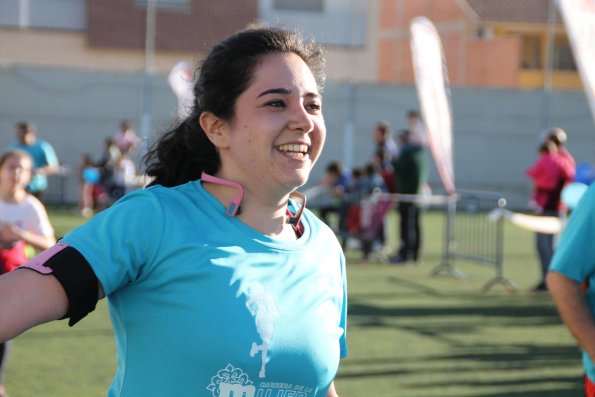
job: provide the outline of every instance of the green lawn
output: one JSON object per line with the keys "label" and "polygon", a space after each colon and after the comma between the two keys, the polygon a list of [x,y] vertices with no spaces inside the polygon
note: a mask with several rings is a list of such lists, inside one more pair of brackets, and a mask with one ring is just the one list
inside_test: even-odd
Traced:
{"label": "green lawn", "polygon": [[[348,251],[349,315],[348,337],[349,355],[342,363],[336,382],[341,397],[393,396],[398,397],[533,396],[562,397],[579,395],[581,371],[579,352],[565,327],[561,323],[548,295],[526,292],[539,280],[532,233],[505,224],[504,272],[520,289],[510,293],[500,284],[485,292],[481,288],[495,273],[491,267],[458,261],[455,266],[466,275],[465,279],[430,275],[432,269],[440,262],[443,243],[443,216],[436,212],[424,213],[424,249],[421,263],[414,266],[393,266],[373,262],[363,263],[357,250]],[[64,321],[44,325],[15,338],[6,375],[6,387],[13,397],[61,396],[105,396],[115,366],[114,347],[105,302],[100,302],[97,310],[74,328],[68,328]],[[83,220],[69,211],[52,210],[50,216],[59,235]],[[395,234],[391,232],[389,252],[395,247]],[[390,230],[395,230],[395,216],[389,219]]]}

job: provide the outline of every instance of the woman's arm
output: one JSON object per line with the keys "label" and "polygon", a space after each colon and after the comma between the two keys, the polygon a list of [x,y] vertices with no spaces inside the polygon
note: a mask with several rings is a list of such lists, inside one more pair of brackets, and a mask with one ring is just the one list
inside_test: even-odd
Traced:
{"label": "woman's arm", "polygon": [[37,250],[45,250],[55,244],[56,240],[53,234],[49,235],[38,234],[21,228],[13,224],[4,223],[0,225],[0,240],[4,243],[12,243],[19,240],[23,240],[27,244],[31,245]]}
{"label": "woman's arm", "polygon": [[556,271],[549,271],[547,278],[547,285],[556,305],[561,317],[579,344],[589,355],[594,362],[595,360],[595,321],[587,304],[585,293],[581,289],[581,285],[576,281],[571,279]]}
{"label": "woman's arm", "polygon": [[37,325],[61,318],[65,315],[68,309],[68,302],[66,294],[62,286],[53,275],[43,275],[28,269],[18,269],[0,276],[0,342],[8,340]]}

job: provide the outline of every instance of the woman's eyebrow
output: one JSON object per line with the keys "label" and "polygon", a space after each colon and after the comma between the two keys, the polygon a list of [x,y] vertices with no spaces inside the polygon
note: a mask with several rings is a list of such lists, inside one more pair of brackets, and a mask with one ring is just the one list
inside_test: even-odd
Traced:
{"label": "woman's eyebrow", "polygon": [[257,97],[261,97],[270,94],[284,94],[286,95],[291,93],[291,90],[283,88],[276,88],[272,89],[269,89],[264,91],[257,96]]}
{"label": "woman's eyebrow", "polygon": [[[269,89],[264,91],[257,96],[257,97],[261,97],[270,94],[281,94],[286,95],[291,94],[292,91],[290,89],[280,88],[275,88],[273,89]],[[314,98],[319,98],[320,96],[319,94],[312,92],[305,95],[304,94],[305,97]]]}

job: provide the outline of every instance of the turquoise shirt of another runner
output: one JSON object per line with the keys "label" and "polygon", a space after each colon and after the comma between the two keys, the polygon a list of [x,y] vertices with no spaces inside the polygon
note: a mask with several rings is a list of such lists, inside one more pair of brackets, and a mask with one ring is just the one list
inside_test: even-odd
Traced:
{"label": "turquoise shirt of another runner", "polygon": [[[591,313],[595,318],[595,247],[593,243],[595,235],[595,184],[592,184],[589,189],[581,199],[577,207],[571,214],[567,225],[556,248],[550,267],[550,271],[556,271],[571,279],[581,283],[587,280],[589,285],[586,296]],[[583,366],[587,375],[591,381],[595,383],[595,365],[584,350],[582,356]]]}

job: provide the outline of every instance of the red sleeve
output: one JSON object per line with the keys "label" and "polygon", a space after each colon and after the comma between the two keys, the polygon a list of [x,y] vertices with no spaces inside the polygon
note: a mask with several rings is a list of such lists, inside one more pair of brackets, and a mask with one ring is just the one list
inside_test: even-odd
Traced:
{"label": "red sleeve", "polygon": [[576,172],[576,164],[575,160],[571,154],[564,148],[560,148],[560,150],[558,154],[558,158],[562,169],[563,176],[567,182],[568,181],[574,180]]}

